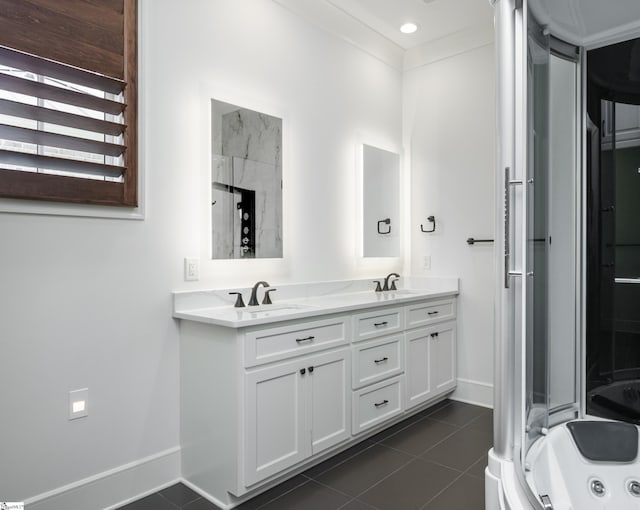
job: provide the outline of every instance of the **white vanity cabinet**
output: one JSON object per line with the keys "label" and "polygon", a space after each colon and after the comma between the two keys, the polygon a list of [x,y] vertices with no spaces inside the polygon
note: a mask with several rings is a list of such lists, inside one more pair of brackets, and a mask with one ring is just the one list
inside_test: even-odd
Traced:
{"label": "white vanity cabinet", "polygon": [[353,385],[354,391],[352,407],[352,433],[357,435],[402,414],[405,408],[404,397],[404,343],[405,307],[385,307],[371,310],[353,315]]}
{"label": "white vanity cabinet", "polygon": [[404,370],[404,335],[400,333],[364,342],[354,343],[352,348],[353,356],[352,385],[354,390],[373,383],[401,374]]}
{"label": "white vanity cabinet", "polygon": [[248,487],[349,438],[350,383],[350,349],[342,348],[248,371],[245,376],[244,480]]}
{"label": "white vanity cabinet", "polygon": [[454,388],[456,383],[456,304],[456,299],[437,300],[413,304],[406,307],[406,408],[410,409]]}
{"label": "white vanity cabinet", "polygon": [[445,397],[456,386],[456,297],[451,294],[434,299],[416,298],[401,303],[378,300],[370,305],[331,313],[272,321],[268,323],[229,327],[209,322],[207,312],[202,312],[200,322],[196,311],[181,319],[181,429],[182,471],[185,482],[205,494],[220,506],[231,507],[248,496],[302,471],[330,453],[335,453],[397,421]]}
{"label": "white vanity cabinet", "polygon": [[456,327],[455,322],[450,321],[435,325],[411,330],[406,333],[406,348],[407,356],[406,379],[406,408],[410,409],[454,388],[456,384]]}
{"label": "white vanity cabinet", "polygon": [[350,318],[338,315],[319,320],[297,321],[278,327],[250,328],[245,332],[243,341],[244,361],[244,440],[242,445],[244,453],[244,486],[251,486],[349,438],[350,434],[350,408],[351,352],[348,346],[350,339]]}

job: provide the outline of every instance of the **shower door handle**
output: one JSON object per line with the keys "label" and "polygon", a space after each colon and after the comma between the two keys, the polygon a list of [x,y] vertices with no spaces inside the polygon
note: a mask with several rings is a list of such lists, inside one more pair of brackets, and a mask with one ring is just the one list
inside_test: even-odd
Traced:
{"label": "shower door handle", "polygon": [[523,273],[510,270],[510,219],[511,199],[511,186],[516,185],[522,185],[523,181],[521,180],[510,180],[510,167],[505,167],[504,190],[504,226],[504,288],[508,289],[510,285],[510,276],[521,276]]}

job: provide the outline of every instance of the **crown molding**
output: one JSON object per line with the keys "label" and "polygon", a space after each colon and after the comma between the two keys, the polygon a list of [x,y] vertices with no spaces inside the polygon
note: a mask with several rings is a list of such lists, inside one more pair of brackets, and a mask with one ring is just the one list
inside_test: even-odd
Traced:
{"label": "crown molding", "polygon": [[409,49],[405,54],[403,70],[408,71],[426,65],[485,46],[490,45],[494,43],[494,26],[490,23],[473,26],[435,40],[423,44],[417,47]]}
{"label": "crown molding", "polygon": [[272,0],[277,4],[294,14],[302,18],[311,24],[333,35],[364,52],[378,59],[397,70],[402,71],[405,50],[370,27],[345,12],[326,0]]}

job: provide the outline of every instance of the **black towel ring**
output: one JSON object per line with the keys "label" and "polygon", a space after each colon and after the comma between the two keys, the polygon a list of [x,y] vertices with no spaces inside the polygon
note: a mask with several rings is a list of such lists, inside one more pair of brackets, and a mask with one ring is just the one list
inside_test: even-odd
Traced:
{"label": "black towel ring", "polygon": [[[390,234],[391,232],[391,220],[390,218],[386,218],[386,219],[378,221],[377,228],[378,234],[384,234],[382,235]],[[389,225],[389,227],[387,231],[381,231],[381,226],[380,228],[381,223],[384,224]]]}
{"label": "black towel ring", "polygon": [[429,216],[427,219],[429,222],[433,224],[433,228],[429,230],[425,230],[423,225],[421,223],[420,227],[422,232],[425,233],[430,233],[435,232],[436,228],[436,224],[435,217],[433,216]]}

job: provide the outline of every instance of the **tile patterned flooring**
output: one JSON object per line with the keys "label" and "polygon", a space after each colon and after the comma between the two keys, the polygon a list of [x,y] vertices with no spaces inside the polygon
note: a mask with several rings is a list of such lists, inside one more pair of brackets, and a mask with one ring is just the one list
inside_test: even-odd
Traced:
{"label": "tile patterned flooring", "polygon": [[[492,410],[454,401],[446,400],[383,431],[378,434],[238,506],[237,510],[286,510],[290,509],[325,510],[484,510],[484,470],[488,452],[492,444]],[[182,484],[177,484],[125,506],[119,510],[217,510],[218,508]]]}

